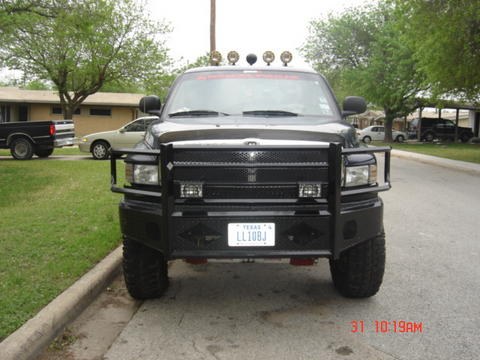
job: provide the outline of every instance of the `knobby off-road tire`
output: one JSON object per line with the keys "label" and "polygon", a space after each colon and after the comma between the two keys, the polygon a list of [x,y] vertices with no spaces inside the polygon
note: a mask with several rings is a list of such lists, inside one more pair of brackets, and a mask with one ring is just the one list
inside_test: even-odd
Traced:
{"label": "knobby off-road tire", "polygon": [[34,149],[33,144],[27,139],[22,137],[13,140],[10,146],[10,150],[11,154],[15,159],[20,160],[28,160],[32,158],[34,151]]}
{"label": "knobby off-road tire", "polygon": [[330,269],[333,281],[336,288],[343,296],[353,298],[363,298],[375,295],[378,291],[381,285],[383,279],[385,264],[385,236],[383,233],[372,239],[368,240],[342,252],[338,260],[334,260],[330,259]]}
{"label": "knobby off-road tire", "polygon": [[125,238],[123,242],[123,270],[126,286],[129,293],[133,298],[142,300],[160,297],[168,287],[168,265],[161,253],[138,242]]}

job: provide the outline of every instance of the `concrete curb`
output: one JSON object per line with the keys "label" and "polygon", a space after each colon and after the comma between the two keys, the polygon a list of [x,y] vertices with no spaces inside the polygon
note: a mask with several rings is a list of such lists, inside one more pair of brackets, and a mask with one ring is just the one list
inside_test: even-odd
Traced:
{"label": "concrete curb", "polygon": [[420,154],[412,152],[397,150],[392,150],[392,156],[406,159],[418,161],[424,163],[438,166],[455,170],[465,172],[476,175],[480,174],[480,164],[473,163],[455,160],[447,159],[434,156]]}
{"label": "concrete curb", "polygon": [[51,302],[34,317],[27,322],[15,332],[0,343],[0,352],[2,360],[30,360],[36,358],[64,329],[73,320],[98,296],[100,292],[108,286],[111,282],[120,272],[120,268],[122,256],[122,251],[121,246],[112,252],[91,270]]}

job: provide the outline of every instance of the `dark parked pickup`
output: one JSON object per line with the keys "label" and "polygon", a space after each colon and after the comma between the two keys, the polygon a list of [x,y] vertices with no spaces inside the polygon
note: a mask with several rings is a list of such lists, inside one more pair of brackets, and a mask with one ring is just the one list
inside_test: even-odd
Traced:
{"label": "dark parked pickup", "polygon": [[430,142],[435,139],[444,140],[454,140],[456,131],[458,131],[458,137],[462,142],[467,142],[473,137],[473,133],[470,128],[462,127],[458,127],[458,130],[454,122],[450,120],[441,118],[421,118],[421,122],[418,117],[410,122],[408,130],[408,137],[412,139],[417,137],[418,126],[420,121],[420,140]]}
{"label": "dark parked pickup", "polygon": [[74,124],[72,120],[64,120],[60,121],[44,121],[18,122],[0,123],[0,148],[9,148],[13,157],[19,160],[26,160],[31,159],[34,154],[40,157],[47,157],[51,155],[55,147],[70,146],[74,144]]}

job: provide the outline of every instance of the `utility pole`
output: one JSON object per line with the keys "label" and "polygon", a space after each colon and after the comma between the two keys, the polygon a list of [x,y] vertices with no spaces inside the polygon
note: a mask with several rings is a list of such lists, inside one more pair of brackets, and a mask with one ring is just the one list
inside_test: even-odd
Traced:
{"label": "utility pole", "polygon": [[216,0],[210,0],[211,7],[210,10],[210,53],[211,53],[216,50]]}

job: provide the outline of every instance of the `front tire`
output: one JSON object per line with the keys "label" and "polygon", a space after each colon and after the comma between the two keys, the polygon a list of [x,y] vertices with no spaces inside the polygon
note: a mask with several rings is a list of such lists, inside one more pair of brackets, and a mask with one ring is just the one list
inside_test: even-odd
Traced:
{"label": "front tire", "polygon": [[401,143],[405,142],[403,141],[405,140],[403,135],[398,135],[395,140],[397,141],[395,142]]}
{"label": "front tire", "polygon": [[467,143],[470,139],[471,138],[469,134],[463,133],[460,135],[460,139],[462,143]]}
{"label": "front tire", "polygon": [[430,132],[424,135],[426,136],[424,137],[426,142],[433,142],[433,141],[435,137],[433,133]]}
{"label": "front tire", "polygon": [[125,238],[123,242],[123,270],[126,286],[129,293],[133,298],[141,300],[160,297],[164,293],[168,286],[168,265],[164,257],[161,253],[138,242]]}
{"label": "front tire", "polygon": [[359,244],[342,252],[338,260],[330,259],[330,269],[333,281],[336,288],[343,296],[351,298],[364,298],[373,296],[377,293],[381,285],[383,279],[385,264],[385,237],[383,233],[374,238]]}
{"label": "front tire", "polygon": [[103,160],[108,159],[110,146],[106,141],[97,141],[93,143],[91,150],[92,155],[94,159],[99,160]]}
{"label": "front tire", "polygon": [[33,145],[28,139],[24,138],[18,138],[13,140],[10,146],[10,150],[11,154],[15,159],[20,160],[28,160],[32,158],[34,151]]}
{"label": "front tire", "polygon": [[367,144],[371,143],[372,140],[370,136],[365,136],[362,140],[363,142]]}

